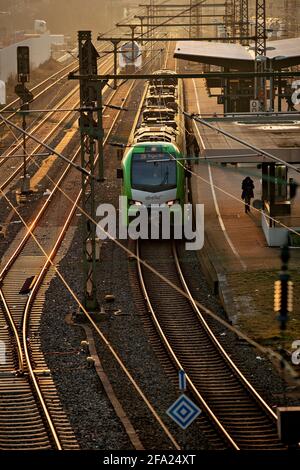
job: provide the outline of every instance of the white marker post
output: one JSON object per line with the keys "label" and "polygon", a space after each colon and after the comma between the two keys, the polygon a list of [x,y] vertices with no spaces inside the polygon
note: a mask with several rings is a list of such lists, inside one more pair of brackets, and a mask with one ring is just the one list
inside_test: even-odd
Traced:
{"label": "white marker post", "polygon": [[184,370],[182,369],[178,371],[179,385],[179,390],[183,392],[187,391],[186,390],[186,375]]}

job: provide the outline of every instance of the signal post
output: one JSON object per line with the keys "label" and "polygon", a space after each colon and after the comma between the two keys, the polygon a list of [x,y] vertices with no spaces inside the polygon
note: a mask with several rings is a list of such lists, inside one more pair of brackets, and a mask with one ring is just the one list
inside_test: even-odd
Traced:
{"label": "signal post", "polygon": [[[24,132],[27,126],[26,121],[26,113],[29,109],[29,103],[33,101],[33,94],[26,88],[25,83],[29,82],[30,71],[29,46],[19,46],[17,49],[17,67],[18,83],[15,88],[15,92],[20,99],[21,100],[20,113],[22,117],[22,128]],[[26,136],[25,131],[22,136],[23,142],[23,175],[21,185],[21,194],[24,195],[30,193],[30,177],[27,173],[27,167]]]}
{"label": "signal post", "polygon": [[[97,61],[99,54],[92,43],[90,31],[79,31],[78,35],[79,51],[80,112],[79,125],[81,137],[81,167],[89,172],[89,177],[82,173],[82,207],[83,211],[82,222],[83,248],[83,306],[90,312],[97,312],[99,309],[99,304],[97,299],[96,272],[97,253],[96,246],[96,226],[94,222],[96,217],[95,196],[95,192],[96,182],[104,180],[103,155],[103,138],[104,134],[102,120],[102,90],[109,80],[92,81],[92,77],[97,75]],[[98,169],[96,169],[97,156],[97,146],[98,148]]]}

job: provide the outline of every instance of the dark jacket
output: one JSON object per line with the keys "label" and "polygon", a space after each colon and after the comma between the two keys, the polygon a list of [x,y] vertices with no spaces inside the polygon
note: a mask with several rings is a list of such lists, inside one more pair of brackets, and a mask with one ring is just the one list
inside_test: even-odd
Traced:
{"label": "dark jacket", "polygon": [[246,197],[250,198],[254,198],[254,193],[253,191],[255,187],[253,181],[250,177],[247,177],[243,180],[242,185],[242,199],[245,199]]}

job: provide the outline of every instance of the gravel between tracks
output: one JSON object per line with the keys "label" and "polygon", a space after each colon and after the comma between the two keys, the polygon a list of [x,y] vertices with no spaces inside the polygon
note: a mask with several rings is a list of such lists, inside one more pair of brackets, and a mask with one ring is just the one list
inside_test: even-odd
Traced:
{"label": "gravel between tracks", "polygon": [[[294,405],[299,405],[299,400],[294,394],[295,389],[293,384],[287,385],[267,358],[244,341],[242,341],[233,333],[204,313],[204,317],[215,333],[217,338],[236,364],[255,388],[264,398],[271,407]],[[208,286],[203,273],[200,268],[198,259],[194,251],[186,251],[181,246],[179,251],[183,272],[189,282],[189,287],[195,299],[227,321],[226,314],[216,297],[212,293]]]}
{"label": "gravel between tracks", "polygon": [[[41,333],[43,349],[49,366],[52,371],[60,397],[82,448],[115,450],[129,449],[132,447],[122,427],[117,419],[93,369],[89,369],[86,363],[86,355],[80,351],[80,343],[84,336],[83,329],[65,324],[65,317],[68,313],[77,311],[77,307],[58,279],[54,277],[47,292],[44,308]],[[102,243],[98,290],[98,297],[106,312],[105,319],[99,323],[101,329],[116,348],[124,361],[158,412],[165,417],[166,422],[183,446],[185,439],[188,443],[188,448],[209,449],[210,445],[195,423],[186,434],[178,433],[178,429],[164,413],[178,396],[178,392],[172,382],[167,378],[154,353],[144,330],[142,321],[133,303],[128,274],[128,262],[127,255],[111,241]],[[162,432],[141,400],[135,396],[132,389],[107,350],[100,341],[96,340],[97,349],[103,366],[108,374],[114,388],[146,449],[171,449],[172,445]],[[80,254],[81,250],[80,231],[78,228],[68,252],[60,264],[60,269],[77,294],[80,293]],[[112,201],[119,193],[118,182],[105,182],[105,199]],[[110,304],[105,303],[104,296],[111,292],[115,297],[115,301]]]}
{"label": "gravel between tracks", "polygon": [[[81,327],[71,327],[65,323],[65,315],[76,310],[76,306],[58,280],[54,279],[50,285],[44,310],[42,333],[43,346],[49,366],[52,371],[64,406],[82,448],[115,450],[130,449],[131,445],[120,423],[116,417],[101,385],[93,370],[88,368],[86,361],[86,354],[80,351],[80,341],[85,338]],[[128,259],[126,254],[110,240],[102,243],[98,290],[98,297],[106,312],[104,319],[98,324],[114,346],[152,403],[162,416],[178,395],[175,384],[167,377],[158,361],[143,327],[143,323],[133,303],[131,289],[128,278]],[[141,439],[146,449],[171,449],[170,443],[162,433],[142,402],[135,394],[108,351],[100,341],[96,340],[99,356],[116,392]],[[296,403],[292,398],[285,399],[283,383],[265,358],[261,358],[253,349],[236,339],[234,335],[224,331],[223,327],[214,324],[218,337],[246,375],[272,406]],[[210,293],[203,275],[200,271],[195,253],[181,251],[184,272],[188,271],[194,295],[207,306],[223,316],[223,311],[215,297]],[[80,293],[80,230],[78,229],[68,252],[59,267],[76,293]],[[190,449],[209,449],[210,445],[195,422],[185,435],[166,418],[168,424],[181,444]],[[105,199],[114,201],[119,191],[117,181],[105,181]],[[113,294],[116,300],[109,304],[104,301],[105,294]],[[55,352],[68,353],[60,355]]]}
{"label": "gravel between tracks", "polygon": [[[117,418],[93,369],[89,369],[86,362],[86,354],[80,351],[80,341],[85,338],[81,327],[73,327],[65,324],[65,315],[77,311],[77,306],[58,280],[54,279],[51,283],[47,294],[42,323],[42,342],[48,364],[53,373],[61,400],[82,448],[89,449],[123,450],[133,448],[122,426]],[[178,396],[176,381],[170,379],[158,361],[133,300],[128,271],[128,259],[126,254],[111,241],[104,241],[101,248],[101,261],[98,267],[98,299],[105,309],[106,313],[99,325],[126,364],[145,392],[148,398],[167,423],[181,445],[189,449],[211,449],[212,445],[207,440],[196,420],[185,433],[178,431],[178,427],[173,424],[165,414],[166,410]],[[139,435],[146,449],[171,449],[170,442],[163,434],[142,402],[135,394],[110,354],[100,341],[96,340],[97,349],[103,366],[109,377],[116,393]],[[264,384],[263,394],[271,405],[284,404],[283,384],[265,359],[257,359],[257,354],[250,348],[230,334],[222,335],[224,329],[217,326],[217,333],[233,357],[256,386]],[[194,294],[209,307],[223,316],[224,314],[217,300],[210,291],[198,264],[196,253],[189,252],[185,254],[184,270],[188,270]],[[81,245],[80,230],[77,230],[68,252],[60,264],[60,270],[81,299]],[[120,192],[120,184],[115,177],[115,169],[118,164],[115,149],[111,149],[106,164],[107,179],[102,185],[97,202],[112,202],[117,208],[117,199]],[[104,298],[106,294],[114,294],[115,300],[111,303],[105,303]],[[138,104],[138,96],[134,97]]]}

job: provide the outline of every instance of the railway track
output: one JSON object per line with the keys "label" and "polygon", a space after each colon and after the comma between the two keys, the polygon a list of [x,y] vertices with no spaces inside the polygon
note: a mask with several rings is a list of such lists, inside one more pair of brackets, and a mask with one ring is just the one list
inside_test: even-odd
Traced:
{"label": "railway track", "polygon": [[182,369],[186,371],[189,390],[193,395],[213,426],[217,431],[227,447],[239,450],[271,450],[284,449],[278,439],[276,426],[277,417],[273,411],[256,391],[226,353],[205,320],[194,300],[182,273],[175,244],[163,241],[137,242],[137,256],[146,262],[167,279],[180,290],[185,292],[185,296],[169,285],[138,261],[138,273],[141,286],[151,318],[168,354],[177,370]]}
{"label": "railway track", "polygon": [[[61,80],[66,79],[70,72],[75,71],[78,66],[78,60],[72,62],[62,69],[56,72],[30,89],[29,91],[33,93],[40,89],[34,98],[34,102],[52,88],[57,84],[60,84]],[[9,111],[20,102],[19,98],[17,98],[11,102],[4,107],[3,107],[1,111]],[[12,111],[7,118],[10,119],[17,115],[17,111]],[[0,129],[5,126],[4,122],[0,122]],[[77,64],[77,67],[74,66]]]}
{"label": "railway track", "polygon": [[[55,386],[41,349],[39,330],[45,294],[49,283],[55,272],[51,262],[55,257],[70,225],[81,196],[80,179],[74,168],[67,165],[51,193],[30,225],[30,230],[38,240],[42,240],[43,251],[27,230],[0,273],[1,284],[0,297],[0,339],[6,346],[6,361],[0,365],[0,449],[36,450],[41,449],[77,449],[78,445],[65,413],[61,407]],[[108,117],[103,119],[106,130],[105,143],[107,140],[121,111],[113,110]],[[33,276],[34,280],[28,296],[19,294],[20,290],[28,278]],[[69,197],[62,206],[61,191],[66,191]],[[73,163],[80,156],[80,147],[72,157]],[[113,92],[109,102],[120,92]],[[57,211],[49,211],[49,207],[58,207]],[[131,87],[126,91],[129,94]]]}
{"label": "railway track", "polygon": [[[42,97],[49,91],[53,89],[57,85],[61,85],[62,81],[63,80],[67,79],[70,72],[75,72],[78,68],[78,60],[74,60],[60,70],[56,72],[34,86],[28,91],[35,93],[33,104],[31,105],[34,110],[37,105],[37,101]],[[20,101],[18,97],[12,101],[1,109],[1,111],[10,111],[15,105],[19,109],[18,105]],[[7,119],[11,119],[18,115],[18,111],[12,111],[7,117]],[[5,127],[5,123],[0,121],[0,130]],[[97,52],[101,52],[106,49],[103,45]]]}
{"label": "railway track", "polygon": [[[71,109],[75,108],[79,105],[78,86],[77,86],[66,95],[56,106],[54,110],[49,112],[46,116],[29,130],[29,132],[33,134],[43,142],[49,142],[50,139],[57,139],[57,134],[63,131],[62,125],[69,123],[73,124],[76,114],[74,111],[59,112],[58,110],[65,105],[67,109]],[[23,168],[23,162],[15,167],[11,173],[11,166],[2,169],[1,174],[3,181],[0,180],[0,188],[2,191],[7,188],[12,181],[16,178]],[[14,155],[19,152],[22,146],[22,140],[20,138],[8,152],[3,155],[0,161],[0,168],[6,163],[11,164],[12,159],[19,158]],[[29,138],[26,138],[27,144],[26,151],[28,155],[25,161],[29,164],[32,158],[39,158],[33,156],[44,149],[41,144],[37,144]],[[112,67],[112,59],[109,58],[101,64],[107,68],[104,69],[105,73],[108,73]]]}

